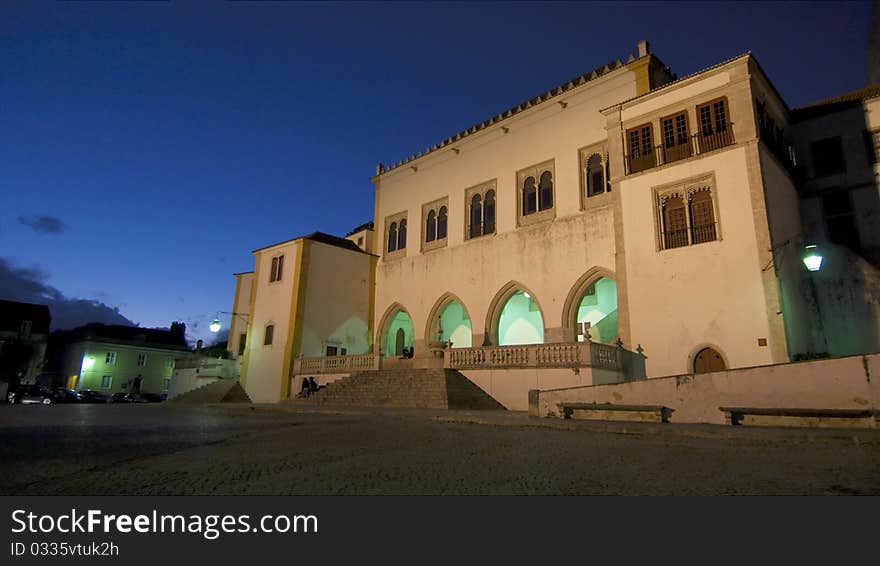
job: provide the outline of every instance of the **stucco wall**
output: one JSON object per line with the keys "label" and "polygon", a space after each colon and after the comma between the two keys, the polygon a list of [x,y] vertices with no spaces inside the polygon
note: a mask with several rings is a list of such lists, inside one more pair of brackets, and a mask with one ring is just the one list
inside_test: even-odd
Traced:
{"label": "stucco wall", "polygon": [[[243,383],[246,392],[253,402],[277,402],[281,397],[281,392],[286,383],[284,364],[285,345],[291,340],[290,331],[291,301],[296,273],[296,261],[298,249],[304,244],[301,239],[257,252],[255,261],[254,296],[253,309],[251,313],[251,328],[246,349],[246,357],[247,368]],[[285,256],[281,281],[269,282],[272,258],[281,254]],[[264,345],[265,329],[268,324],[274,325],[273,341],[272,345]]]}
{"label": "stucco wall", "polygon": [[[746,147],[734,147],[700,158],[623,179],[620,184],[626,257],[627,288],[632,341],[644,345],[648,376],[668,375],[692,371],[693,356],[703,347],[711,346],[721,353],[730,368],[772,363],[771,348],[758,346],[758,338],[771,339],[765,308],[765,300],[750,196]],[[714,175],[713,197],[716,201],[719,240],[674,249],[658,250],[658,221],[653,188],[708,174]]]}
{"label": "stucco wall", "polygon": [[593,384],[592,368],[582,368],[576,373],[571,369],[540,369],[534,368],[530,369],[468,370],[459,371],[509,410],[528,410],[528,390],[584,386]]}
{"label": "stucco wall", "polygon": [[880,401],[880,355],[869,355],[740,369],[706,374],[674,376],[620,384],[542,391],[538,393],[538,414],[542,416],[560,416],[558,404],[564,402],[605,403],[639,405],[663,405],[674,409],[670,422],[683,422],[725,424],[725,416],[717,407],[725,406],[783,408],[844,409],[877,409]]}
{"label": "stucco wall", "polygon": [[[622,69],[590,82],[565,96],[566,108],[554,102],[545,103],[502,122],[510,131],[505,134],[499,125],[472,135],[455,145],[460,154],[446,148],[414,162],[416,172],[405,166],[380,177],[376,211],[376,237],[380,254],[384,251],[385,217],[405,210],[408,214],[407,257],[392,260],[380,259],[377,267],[376,322],[377,346],[382,336],[379,326],[387,309],[396,301],[412,315],[416,336],[416,356],[424,349],[423,342],[430,312],[439,298],[449,291],[458,297],[471,319],[475,345],[482,344],[487,314],[494,296],[510,281],[520,282],[532,295],[542,310],[546,341],[561,341],[563,301],[579,277],[593,267],[614,271],[613,194],[593,198],[586,213],[581,208],[578,148],[605,141],[605,119],[597,110],[635,95],[634,73]],[[556,220],[518,228],[516,171],[550,159],[555,159],[554,194]],[[496,179],[496,234],[465,241],[466,213],[465,192],[469,187]],[[449,215],[447,247],[422,253],[420,243],[423,204],[448,196]]]}
{"label": "stucco wall", "polygon": [[238,359],[239,343],[241,334],[247,334],[247,328],[249,319],[251,294],[253,289],[254,277],[254,273],[246,273],[236,274],[236,294],[233,301],[232,312],[230,316],[228,349],[231,353],[233,359]]}
{"label": "stucco wall", "polygon": [[309,242],[310,248],[303,316],[301,352],[304,357],[325,356],[327,344],[347,349],[347,355],[368,353],[370,256],[364,253],[355,252],[317,242]]}

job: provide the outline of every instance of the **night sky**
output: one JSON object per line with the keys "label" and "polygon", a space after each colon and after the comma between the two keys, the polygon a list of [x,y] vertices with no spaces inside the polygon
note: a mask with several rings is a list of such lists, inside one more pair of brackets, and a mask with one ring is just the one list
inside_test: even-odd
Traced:
{"label": "night sky", "polygon": [[870,3],[466,3],[243,3],[196,2],[52,3],[3,0],[0,9],[0,298],[50,303],[56,328],[93,320],[167,327],[173,319],[187,322],[189,339],[211,338],[207,326],[219,311],[231,310],[235,273],[253,269],[252,250],[316,230],[342,235],[373,216],[373,187],[369,180],[378,162],[394,162],[593,68],[635,52],[639,39],[649,39],[653,51],[680,77],[751,50],[791,108],[864,86]]}

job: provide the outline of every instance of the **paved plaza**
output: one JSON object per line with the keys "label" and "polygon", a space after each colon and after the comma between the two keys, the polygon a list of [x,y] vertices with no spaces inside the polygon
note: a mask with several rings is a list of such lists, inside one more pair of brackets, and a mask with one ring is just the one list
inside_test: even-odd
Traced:
{"label": "paved plaza", "polygon": [[563,494],[567,495],[804,494],[817,495],[880,494],[880,431],[737,428],[706,425],[603,423],[531,418],[522,413],[314,407],[287,403],[275,406],[247,405],[190,406],[165,403],[153,405],[106,405],[0,406],[0,494],[135,495],[242,494]]}

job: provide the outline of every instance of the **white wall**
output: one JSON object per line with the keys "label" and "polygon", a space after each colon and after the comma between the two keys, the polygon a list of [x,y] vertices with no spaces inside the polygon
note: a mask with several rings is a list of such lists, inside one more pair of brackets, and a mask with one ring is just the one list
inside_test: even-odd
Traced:
{"label": "white wall", "polygon": [[[746,148],[736,147],[724,151],[622,180],[620,192],[622,200],[631,339],[645,346],[648,376],[677,374],[692,371],[692,358],[702,346],[712,346],[722,354],[729,368],[772,363],[771,348],[758,346],[758,338],[771,339],[765,308],[765,299],[750,197]],[[657,247],[658,228],[653,187],[713,172],[715,181],[713,196],[717,201],[719,240],[711,242],[659,251]]]}
{"label": "white wall", "polygon": [[[292,338],[289,334],[290,327],[291,303],[296,272],[297,251],[302,245],[303,240],[296,240],[256,252],[254,284],[254,304],[251,316],[251,328],[246,349],[247,370],[242,380],[245,390],[253,402],[276,402],[281,398],[283,389],[287,382],[286,369],[284,365],[285,347]],[[285,257],[282,280],[274,282],[269,282],[272,258],[283,253]],[[268,324],[274,325],[273,344],[264,346],[265,329]]]}
{"label": "white wall", "polygon": [[670,422],[683,422],[725,424],[725,415],[718,408],[722,406],[746,407],[834,409],[877,409],[880,404],[880,380],[871,378],[880,374],[880,355],[870,355],[748,368],[698,375],[681,375],[620,384],[541,391],[538,395],[538,414],[561,416],[558,405],[563,402],[603,403],[637,405],[662,405],[674,409]]}
{"label": "white wall", "polygon": [[307,279],[302,330],[301,352],[304,357],[325,356],[327,344],[346,348],[348,355],[368,353],[370,349],[368,342],[371,256],[365,253],[357,252],[309,240],[310,252],[306,275]]}

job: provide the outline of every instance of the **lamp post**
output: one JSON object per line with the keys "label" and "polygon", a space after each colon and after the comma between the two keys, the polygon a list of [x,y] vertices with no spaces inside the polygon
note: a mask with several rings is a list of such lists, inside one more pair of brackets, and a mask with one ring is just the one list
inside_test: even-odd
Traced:
{"label": "lamp post", "polygon": [[[222,325],[218,317],[213,320],[209,326],[210,331],[215,334],[221,330]],[[248,313],[241,313],[226,311],[218,311],[218,314],[229,314],[235,316],[243,317],[243,321],[247,321],[248,317]]]}

